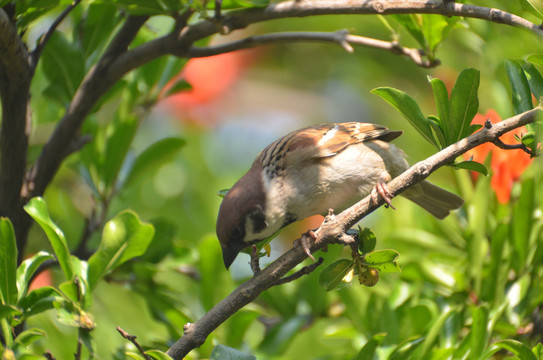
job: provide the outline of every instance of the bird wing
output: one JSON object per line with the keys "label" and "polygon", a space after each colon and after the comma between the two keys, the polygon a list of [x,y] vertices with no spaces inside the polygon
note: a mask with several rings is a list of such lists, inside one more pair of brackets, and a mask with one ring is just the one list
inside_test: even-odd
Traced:
{"label": "bird wing", "polygon": [[291,133],[277,140],[262,151],[259,157],[263,165],[268,164],[274,164],[274,170],[279,171],[292,164],[334,156],[350,145],[366,141],[379,140],[389,142],[401,135],[402,131],[392,131],[383,126],[368,123],[348,122],[347,123],[327,124],[319,125],[302,129]]}

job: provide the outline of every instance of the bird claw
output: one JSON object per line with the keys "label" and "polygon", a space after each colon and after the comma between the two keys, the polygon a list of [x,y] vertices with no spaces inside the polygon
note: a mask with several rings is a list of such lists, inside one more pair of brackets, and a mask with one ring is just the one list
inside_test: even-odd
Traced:
{"label": "bird claw", "polygon": [[316,239],[317,241],[317,236],[313,230],[309,230],[301,236],[298,240],[299,244],[307,255],[310,258],[314,261],[317,261],[316,260],[311,253],[310,249],[312,244]]}
{"label": "bird claw", "polygon": [[376,205],[379,201],[378,197],[379,195],[382,197],[386,204],[385,206],[389,207],[395,210],[397,209],[391,204],[391,200],[393,197],[393,195],[388,188],[385,182],[381,180],[377,182],[372,190],[371,195],[372,202]]}

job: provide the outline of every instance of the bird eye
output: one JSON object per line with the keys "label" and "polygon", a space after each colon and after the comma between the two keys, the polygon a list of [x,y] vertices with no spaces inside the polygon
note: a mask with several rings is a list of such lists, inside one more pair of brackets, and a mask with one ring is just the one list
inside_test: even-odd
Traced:
{"label": "bird eye", "polygon": [[231,234],[230,234],[232,239],[238,239],[242,240],[244,238],[245,234],[245,229],[240,226],[237,226],[232,229]]}

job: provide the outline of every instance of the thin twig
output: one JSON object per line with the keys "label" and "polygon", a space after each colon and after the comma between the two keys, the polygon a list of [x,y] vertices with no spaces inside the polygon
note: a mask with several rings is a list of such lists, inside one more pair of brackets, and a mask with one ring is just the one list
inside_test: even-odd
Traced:
{"label": "thin twig", "polygon": [[66,7],[61,13],[53,22],[47,31],[40,39],[35,49],[30,53],[29,60],[29,66],[32,73],[34,73],[40,57],[47,43],[57,28],[60,24],[72,10],[74,8],[82,1],[80,0],[74,0],[73,3]]}
{"label": "thin twig", "polygon": [[348,30],[340,30],[333,32],[283,32],[251,36],[231,42],[203,47],[191,47],[187,53],[187,57],[194,58],[211,56],[242,49],[253,48],[258,46],[281,43],[292,42],[333,42],[339,44],[345,51],[352,53],[353,51],[352,44],[389,51],[393,53],[408,56],[416,65],[427,68],[434,67],[440,64],[438,61],[432,61],[423,58],[425,52],[419,49],[404,47],[395,41],[384,41],[356,35],[351,35]]}
{"label": "thin twig", "polygon": [[324,262],[324,258],[320,257],[316,262],[307,266],[304,266],[303,268],[288,276],[283,277],[276,281],[274,285],[275,286],[281,285],[286,283],[291,282],[299,278],[304,275],[310,274],[311,273],[319,266]]}
{"label": "thin twig", "polygon": [[[237,311],[258,297],[261,292],[273,286],[291,270],[308,257],[301,246],[295,246],[289,250],[253,277],[242,284],[195,323],[191,324],[191,331],[179,339],[167,352],[174,360],[181,360],[193,349],[202,345],[205,341],[208,335]],[[430,157],[412,166],[406,171],[388,183],[387,187],[395,197],[403,191],[428,177],[433,172],[444,165],[452,163],[456,158],[471,149],[484,143],[493,141],[507,132],[535,121],[537,115],[543,113],[539,107],[495,124],[490,128],[485,127],[478,132],[453,144]],[[384,200],[380,198],[377,203],[373,202],[370,194],[359,202],[341,213],[327,220],[315,231],[318,240],[311,245],[311,253],[316,252],[334,241],[363,218],[384,204]]]}
{"label": "thin twig", "polygon": [[143,357],[147,360],[153,360],[151,356],[147,355],[141,346],[137,341],[137,337],[134,335],[129,334],[120,327],[118,326],[117,325],[116,329],[121,335],[124,338],[130,341],[137,349]]}
{"label": "thin twig", "polygon": [[527,147],[524,143],[510,144],[506,144],[502,141],[499,139],[497,139],[492,142],[496,145],[496,146],[502,149],[507,150],[513,150],[518,149],[522,150],[528,154],[533,156],[533,153],[530,148]]}

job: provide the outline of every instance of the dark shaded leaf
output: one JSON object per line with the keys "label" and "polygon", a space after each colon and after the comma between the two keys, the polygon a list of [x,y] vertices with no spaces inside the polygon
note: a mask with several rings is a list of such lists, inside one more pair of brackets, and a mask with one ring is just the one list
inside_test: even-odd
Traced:
{"label": "dark shaded leaf", "polygon": [[328,266],[320,273],[319,280],[319,284],[323,287],[328,291],[329,291],[337,287],[348,272],[352,269],[353,265],[353,261],[346,259],[342,259],[333,263]]}
{"label": "dark shaded leaf", "polygon": [[456,168],[465,169],[478,172],[486,176],[488,176],[488,171],[485,165],[484,164],[473,161],[462,161],[464,162],[455,163],[452,165]]}

